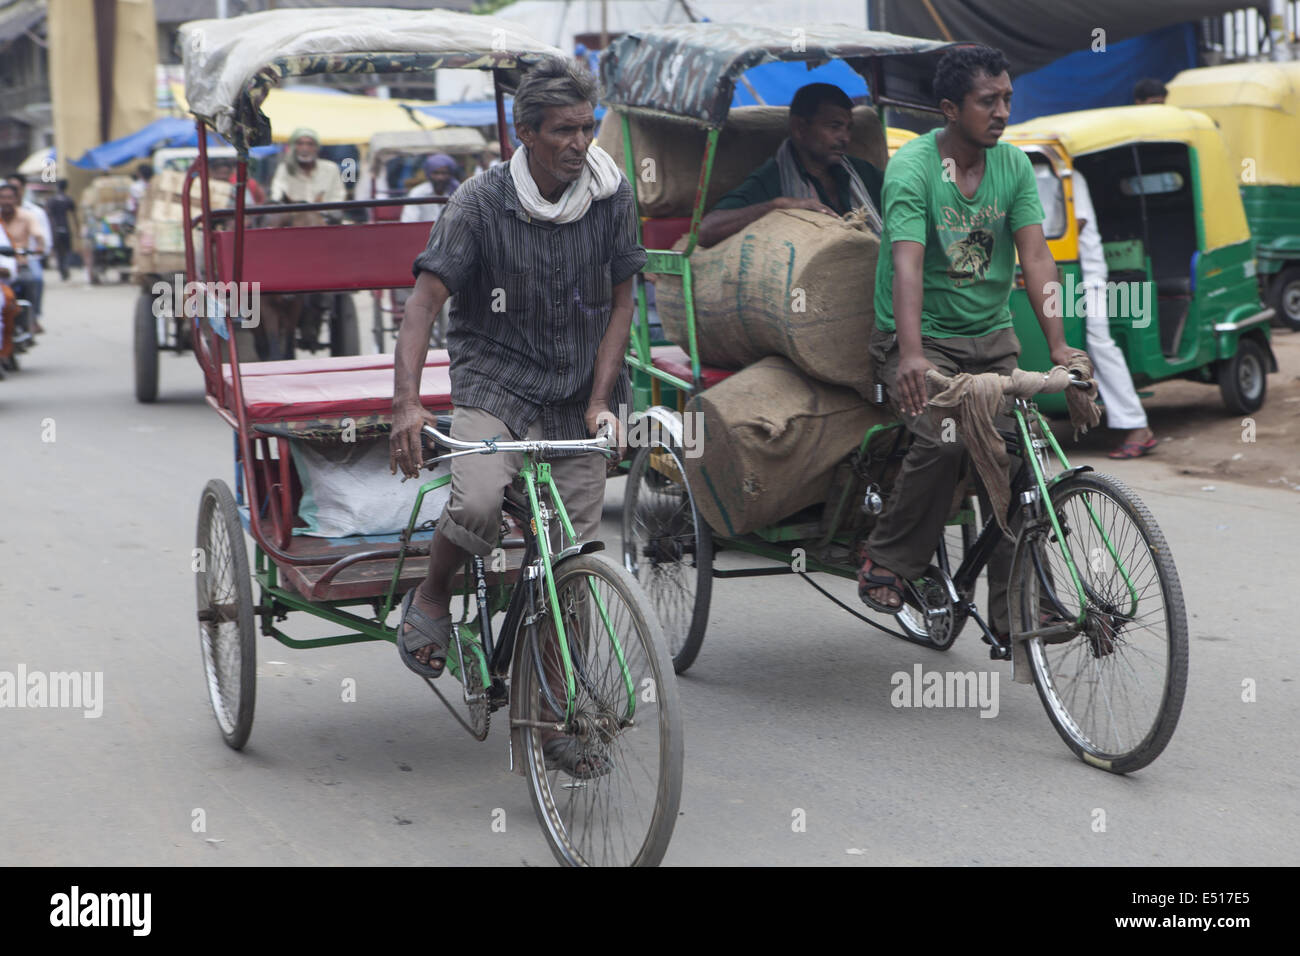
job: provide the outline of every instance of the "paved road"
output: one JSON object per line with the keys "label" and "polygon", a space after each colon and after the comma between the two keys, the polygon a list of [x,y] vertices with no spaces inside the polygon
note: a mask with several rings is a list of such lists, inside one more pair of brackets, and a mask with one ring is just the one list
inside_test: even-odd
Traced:
{"label": "paved road", "polygon": [[[196,639],[190,555],[199,493],[209,477],[231,478],[230,432],[205,405],[193,357],[164,357],[160,402],[139,406],[131,395],[130,289],[57,285],[47,292],[48,333],[18,374],[1,383],[0,669],[103,671],[103,714],[95,720],[69,710],[0,709],[0,764],[11,769],[0,795],[0,864],[550,864],[522,779],[506,772],[507,738],[499,725],[484,745],[468,739],[386,645],[296,652],[266,640],[259,647],[257,719],[246,752],[235,754],[220,741],[208,707]],[[969,631],[945,657],[873,633],[794,578],[719,581],[708,636],[696,666],[680,681],[688,736],[683,809],[667,862],[681,864],[1297,864],[1296,822],[1300,790],[1294,566],[1300,529],[1300,493],[1183,478],[1153,458],[1114,466],[1157,514],[1179,564],[1191,622],[1191,679],[1182,721],[1169,749],[1152,767],[1124,779],[1091,769],[1074,759],[1053,731],[1032,688],[1009,682],[1009,665],[992,663]],[[994,720],[969,710],[894,709],[890,676],[919,662],[928,668],[999,671],[1000,711]],[[621,481],[610,484],[604,533],[615,544]],[[348,676],[357,681],[357,701],[343,703],[339,685]],[[1242,703],[1242,681],[1256,681],[1257,702]],[[507,814],[504,834],[490,826],[498,807]],[[833,581],[835,593],[853,600],[851,583]]]}

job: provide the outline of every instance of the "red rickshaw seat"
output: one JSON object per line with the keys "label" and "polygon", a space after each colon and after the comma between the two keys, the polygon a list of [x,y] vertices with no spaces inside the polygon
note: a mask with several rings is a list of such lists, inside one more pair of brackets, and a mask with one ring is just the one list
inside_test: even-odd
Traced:
{"label": "red rickshaw seat", "polygon": [[[249,420],[255,422],[305,420],[391,413],[393,397],[393,373],[391,368],[363,368],[312,372],[288,372],[280,374],[241,376],[244,406]],[[421,379],[421,400],[426,407],[437,410],[451,409],[449,365],[425,366]],[[227,365],[223,371],[227,386],[231,385],[230,371]]]}
{"label": "red rickshaw seat", "polygon": [[[245,378],[252,376],[342,371],[361,369],[394,369],[394,357],[390,352],[364,355],[300,359],[277,361],[241,363],[241,375]],[[449,357],[446,349],[429,349],[424,367],[449,365]],[[228,367],[222,370],[228,376]]]}
{"label": "red rickshaw seat", "polygon": [[[352,291],[411,287],[415,281],[410,266],[426,245],[431,227],[427,222],[379,222],[326,226],[257,228],[244,230],[244,257],[241,281],[259,283],[261,293]],[[234,231],[215,232],[218,281],[231,281],[234,255]]]}
{"label": "red rickshaw seat", "polygon": [[[654,367],[689,382],[692,382],[690,355],[676,345],[652,346],[651,353],[651,361]],[[724,369],[701,364],[700,370],[703,387],[707,388],[719,383],[734,374],[735,370]]]}

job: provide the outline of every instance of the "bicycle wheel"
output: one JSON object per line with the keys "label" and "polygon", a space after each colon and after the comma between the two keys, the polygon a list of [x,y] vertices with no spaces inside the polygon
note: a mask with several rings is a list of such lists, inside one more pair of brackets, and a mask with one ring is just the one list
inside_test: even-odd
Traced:
{"label": "bicycle wheel", "polygon": [[545,744],[561,735],[544,725],[562,721],[567,694],[553,616],[548,606],[532,638],[521,630],[512,689],[520,716],[524,766],[538,818],[557,859],[565,865],[656,865],[664,856],[676,821],[682,781],[683,739],[679,698],[661,628],[631,574],[602,556],[589,554],[568,558],[555,568],[556,589],[575,676],[573,736],[587,768],[606,767],[606,772],[580,779],[546,767]]}
{"label": "bicycle wheel", "polygon": [[[1124,484],[1104,474],[1079,473],[1052,488],[1051,501],[1084,589],[1085,622],[1082,630],[1056,644],[1036,638],[1027,643],[1028,658],[1036,686],[1052,723],[1073,752],[1087,763],[1115,773],[1127,773],[1149,765],[1169,743],[1179,718],[1187,682],[1188,648],[1186,613],[1174,561],[1162,534],[1145,505]],[[1009,598],[1013,636],[1037,627],[1053,593],[1070,619],[1077,618],[1082,606],[1054,531],[1040,525],[1019,535],[1012,567]]]}
{"label": "bicycle wheel", "polygon": [[244,534],[233,495],[223,480],[209,480],[201,497],[197,528],[198,567],[196,581],[199,635],[210,700],[220,730],[227,744],[237,750],[243,748],[253,723],[256,680],[255,637],[252,588]]}
{"label": "bicycle wheel", "polygon": [[663,626],[675,672],[681,674],[690,667],[699,652],[707,626],[712,585],[713,543],[711,531],[697,510],[685,474],[681,450],[671,443],[639,447],[629,469],[623,507],[623,563],[647,593]]}

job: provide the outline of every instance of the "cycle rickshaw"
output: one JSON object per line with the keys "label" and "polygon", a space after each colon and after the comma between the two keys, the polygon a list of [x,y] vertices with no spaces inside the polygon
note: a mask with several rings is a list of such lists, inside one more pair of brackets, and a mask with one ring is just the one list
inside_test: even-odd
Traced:
{"label": "cycle rickshaw", "polygon": [[[246,207],[247,151],[270,140],[270,127],[259,106],[281,79],[329,72],[377,74],[464,68],[492,70],[499,113],[522,73],[544,57],[563,55],[499,20],[453,13],[331,8],[274,11],[183,26],[188,103],[198,119],[200,157],[185,179],[186,272],[191,281],[208,281],[205,315],[195,323],[193,349],[203,372],[208,403],[234,431],[235,492],[219,478],[207,483],[200,500],[196,547],[197,621],[211,704],[225,742],[239,750],[248,739],[253,717],[258,632],[298,650],[358,642],[393,642],[397,631],[388,621],[400,597],[424,578],[434,524],[423,505],[448,486],[450,474],[438,474],[401,500],[398,529],[361,535],[302,535],[308,497],[321,504],[320,472],[312,475],[305,453],[387,442],[393,390],[393,357],[385,354],[241,365],[230,291],[258,282],[262,293],[344,292],[410,287],[410,264],[428,239],[428,223],[372,222],[343,227],[249,228],[248,215],[358,209],[434,200],[394,198]],[[557,859],[567,864],[655,864],[662,858],[673,830],[680,793],[683,749],[678,693],[659,625],[642,591],[621,567],[598,553],[600,542],[572,543],[573,529],[551,482],[546,455],[560,445],[592,453],[609,449],[605,437],[573,442],[457,442],[446,424],[428,435],[447,454],[524,452],[520,495],[507,495],[503,525],[509,528],[492,560],[475,559],[457,581],[463,604],[448,657],[454,702],[430,685],[465,729],[484,740],[492,712],[508,710],[512,768],[527,778],[538,819]],[[214,209],[208,185],[205,124],[215,127],[239,152],[234,208]],[[447,353],[432,350],[422,371],[421,396],[426,408],[451,409]],[[578,779],[549,767],[543,745],[558,735],[574,738],[590,771]],[[335,637],[295,638],[280,623],[306,614],[340,628]],[[187,217],[196,180],[202,200],[197,231]],[[245,530],[255,542],[251,568],[245,545]]]}
{"label": "cycle rickshaw", "polygon": [[[695,470],[683,444],[683,414],[700,414],[700,397],[736,371],[701,363],[692,293],[692,259],[735,84],[748,68],[775,60],[815,63],[842,58],[866,78],[877,110],[866,119],[882,124],[885,106],[938,113],[926,96],[935,63],[948,44],[833,25],[791,28],[704,23],[651,28],[617,38],[600,59],[604,100],[621,124],[627,177],[636,184],[644,157],[633,149],[632,118],[677,119],[682,140],[692,136],[702,145],[698,186],[689,217],[643,220],[641,230],[650,257],[644,273],[681,278],[687,334],[673,345],[651,342],[644,289],[640,289],[627,362],[633,372],[636,423],[643,437],[628,469],[623,521],[623,561],[655,601],[679,674],[695,661],[706,630],[715,579],[799,572],[817,589],[872,626],[876,623],[840,602],[806,576],[814,570],[853,580],[859,566],[858,547],[888,501],[891,470],[906,452],[906,433],[895,420],[872,425],[842,461],[822,501],[772,525],[737,533],[705,520],[701,505],[719,478]],[[1121,484],[1084,466],[1071,467],[1045,420],[1023,394],[1015,400],[1016,431],[1003,435],[1010,451],[1026,459],[1011,492],[1008,525],[1020,524],[1009,589],[1011,635],[996,636],[979,616],[974,600],[975,582],[1002,531],[991,520],[978,530],[973,496],[956,508],[930,568],[907,588],[895,635],[933,650],[947,650],[969,620],[976,621],[995,659],[1013,660],[1016,680],[1035,683],[1052,723],[1076,755],[1092,765],[1121,774],[1148,765],[1164,749],[1177,723],[1186,683],[1187,625],[1177,573],[1162,536],[1144,505]],[[723,548],[762,560],[749,567],[716,568],[713,557]],[[1054,389],[1069,388],[1068,379],[1055,376]]]}

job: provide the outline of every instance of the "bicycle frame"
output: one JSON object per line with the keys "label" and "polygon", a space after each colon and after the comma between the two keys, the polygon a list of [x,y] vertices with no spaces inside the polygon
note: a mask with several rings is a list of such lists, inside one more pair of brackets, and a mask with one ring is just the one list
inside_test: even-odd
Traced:
{"label": "bicycle frame", "polygon": [[[467,703],[470,699],[468,675],[462,668],[466,644],[479,668],[484,688],[494,688],[496,679],[508,673],[515,649],[514,640],[521,624],[529,628],[529,637],[542,680],[542,691],[554,713],[563,712],[565,730],[569,729],[575,715],[578,682],[589,683],[580,663],[571,654],[553,568],[568,555],[582,552],[567,510],[552,477],[550,463],[535,460],[533,452],[526,450],[520,472],[529,504],[526,510],[507,495],[503,510],[520,521],[524,531],[524,555],[519,579],[506,600],[500,595],[494,605],[488,601],[484,560],[476,555],[471,560],[478,615],[469,621],[469,574],[466,579],[464,616],[454,630],[455,641],[446,665],[463,681]],[[562,708],[546,681],[540,658],[540,644],[536,632],[536,590],[539,579],[543,581],[563,665],[566,700]],[[607,608],[591,582],[587,584],[619,665],[627,692],[627,709],[622,719],[630,721],[635,713],[635,687],[620,643],[612,627]],[[424,495],[450,481],[448,474],[421,486],[403,539],[408,543],[415,531]],[[497,644],[493,639],[491,615],[504,607],[505,615],[501,630],[504,639]],[[398,559],[384,612],[390,608],[404,558]],[[427,464],[464,454],[494,452],[496,442],[476,451],[462,451],[432,459]],[[558,517],[560,551],[555,554],[551,544],[551,522]],[[388,640],[396,640],[396,629],[385,629]],[[541,491],[546,491],[554,510],[542,501]],[[457,447],[471,444],[453,441]]]}
{"label": "bicycle frame", "polygon": [[[1050,502],[1050,489],[1078,471],[1091,470],[1089,466],[1072,467],[1056,440],[1046,420],[1034,405],[1026,399],[1016,399],[1013,413],[1026,467],[1018,470],[1013,480],[1007,518],[1010,525],[1020,508],[1032,507],[1039,502]],[[1079,604],[1079,614],[1072,622],[1039,627],[1020,635],[1025,639],[1058,637],[1075,632],[1084,625],[1088,606],[1088,589],[1080,577],[1055,510],[1049,505],[1044,511],[1066,564]],[[997,522],[990,516],[981,532],[952,577],[953,584],[959,592],[972,592],[976,581],[1004,534]],[[1090,503],[1085,502],[1088,513],[1129,590],[1131,603],[1127,616],[1135,615],[1138,600],[1136,590],[1113,544],[1105,533]],[[1067,616],[1043,567],[1037,551],[1032,553],[1035,569],[1047,597],[1062,618]],[[1049,479],[1044,466],[1048,449],[1060,465],[1060,470]],[[1044,438],[1035,439],[1030,432],[1030,415]],[[1028,502],[1023,497],[1031,485],[1035,489]]]}

